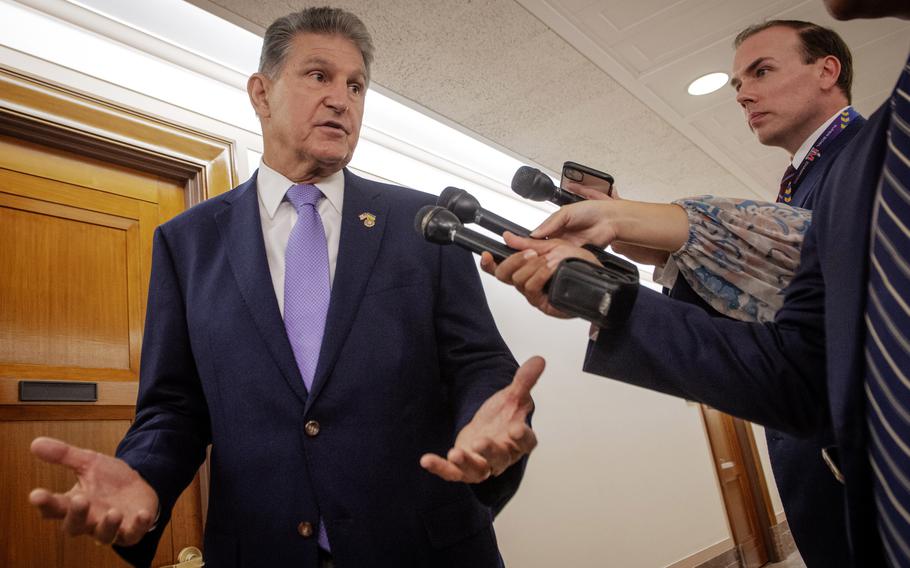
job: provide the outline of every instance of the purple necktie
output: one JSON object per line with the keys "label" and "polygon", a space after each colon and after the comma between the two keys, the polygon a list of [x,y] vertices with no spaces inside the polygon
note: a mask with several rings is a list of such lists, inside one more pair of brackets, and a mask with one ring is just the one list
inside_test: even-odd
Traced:
{"label": "purple necktie", "polygon": [[327,243],[321,219],[316,209],[316,203],[322,195],[316,185],[298,184],[287,190],[287,199],[297,210],[298,218],[289,236],[285,258],[284,319],[289,340],[306,388],[311,390],[319,357],[330,297],[330,285]]}
{"label": "purple necktie", "polygon": [[[316,204],[322,194],[316,186],[308,184],[299,184],[291,187],[286,194],[288,200],[297,210],[298,218],[289,236],[285,259],[284,321],[289,340],[307,391],[311,391],[321,348],[330,298],[330,278],[327,242],[321,219],[316,209]],[[324,524],[320,518],[318,539],[319,545],[326,550],[331,550]]]}

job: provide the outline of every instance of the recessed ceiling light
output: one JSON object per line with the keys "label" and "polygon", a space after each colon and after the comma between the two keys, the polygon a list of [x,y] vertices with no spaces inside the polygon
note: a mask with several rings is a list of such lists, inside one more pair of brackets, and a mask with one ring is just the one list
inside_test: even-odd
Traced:
{"label": "recessed ceiling light", "polygon": [[696,79],[689,85],[687,90],[690,95],[698,96],[708,94],[717,91],[727,83],[729,77],[726,73],[720,72],[716,72],[707,74]]}

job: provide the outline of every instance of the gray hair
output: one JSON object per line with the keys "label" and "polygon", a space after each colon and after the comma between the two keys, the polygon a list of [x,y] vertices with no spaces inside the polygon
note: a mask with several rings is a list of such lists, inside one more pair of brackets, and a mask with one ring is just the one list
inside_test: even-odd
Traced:
{"label": "gray hair", "polygon": [[309,33],[327,35],[339,35],[352,41],[360,51],[363,59],[367,82],[369,80],[374,48],[370,34],[364,23],[355,15],[339,8],[323,7],[314,7],[290,14],[275,20],[266,31],[259,64],[259,72],[271,78],[275,78],[282,68],[294,38],[300,33]]}

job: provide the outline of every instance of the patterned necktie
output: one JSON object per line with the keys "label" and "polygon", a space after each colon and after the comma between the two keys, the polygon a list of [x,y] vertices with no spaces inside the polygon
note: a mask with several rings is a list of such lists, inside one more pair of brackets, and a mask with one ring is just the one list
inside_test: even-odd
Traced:
{"label": "patterned necktie", "polygon": [[785,172],[780,184],[780,190],[777,198],[777,202],[782,203],[790,203],[792,199],[792,190],[791,185],[797,174],[797,170],[790,164]]}
{"label": "patterned necktie", "polygon": [[870,458],[875,477],[875,495],[879,528],[886,554],[892,566],[910,566],[910,165],[910,60],[891,99],[892,109],[886,154],[872,221],[872,243],[866,321],[866,388],[870,437]]}
{"label": "patterned necktie", "polygon": [[[285,258],[284,321],[289,340],[306,388],[311,391],[320,352],[330,297],[330,280],[327,242],[322,222],[315,205],[322,195],[316,186],[308,184],[296,184],[287,191],[286,197],[298,212],[298,218],[289,236]],[[331,550],[324,524],[320,518],[318,537],[319,545],[326,550]]]}
{"label": "patterned necktie", "polygon": [[284,318],[285,326],[295,358],[307,389],[311,389],[320,352],[330,297],[330,285],[327,243],[321,219],[316,209],[316,203],[322,194],[316,186],[307,184],[298,184],[287,190],[287,198],[298,212],[298,218],[289,236],[285,258]]}

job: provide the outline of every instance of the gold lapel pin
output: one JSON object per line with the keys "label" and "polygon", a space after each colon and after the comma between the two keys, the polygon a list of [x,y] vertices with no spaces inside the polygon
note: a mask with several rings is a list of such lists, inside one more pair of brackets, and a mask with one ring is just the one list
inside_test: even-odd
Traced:
{"label": "gold lapel pin", "polygon": [[359,215],[359,219],[364,222],[363,223],[365,227],[370,228],[374,227],[376,222],[376,215],[368,212],[364,212]]}

